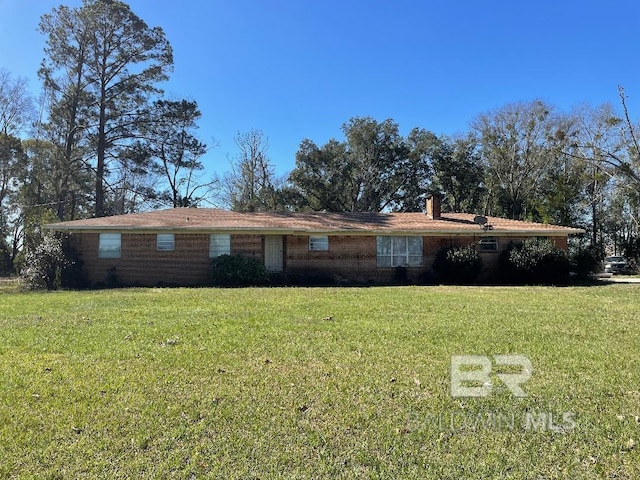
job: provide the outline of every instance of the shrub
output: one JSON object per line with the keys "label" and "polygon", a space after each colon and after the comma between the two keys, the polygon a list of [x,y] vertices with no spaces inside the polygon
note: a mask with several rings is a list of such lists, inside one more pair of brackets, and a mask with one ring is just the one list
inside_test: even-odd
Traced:
{"label": "shrub", "polygon": [[445,247],[438,252],[434,261],[433,269],[439,280],[445,283],[458,283],[465,284],[472,283],[480,273],[482,269],[482,260],[477,251],[471,246],[461,247],[456,246],[452,247]]}
{"label": "shrub", "polygon": [[23,257],[23,264],[20,272],[22,287],[31,290],[45,289],[52,290],[63,288],[82,288],[86,286],[86,279],[82,267],[83,263],[80,259],[76,250],[64,237],[51,233],[46,233],[39,244],[32,248],[26,249],[21,253]]}
{"label": "shrub", "polygon": [[640,261],[640,236],[636,236],[627,241],[622,243],[623,252],[625,256],[629,261],[637,266]]}
{"label": "shrub", "polygon": [[575,274],[578,279],[584,280],[589,278],[600,271],[602,267],[602,263],[600,257],[595,249],[588,248],[586,249],[581,249],[576,252],[570,257],[571,267],[571,271]]}
{"label": "shrub", "polygon": [[269,277],[266,268],[262,262],[254,258],[247,257],[240,255],[222,255],[213,259],[211,263],[211,273],[212,283],[217,286],[231,287],[254,286],[267,285]]}
{"label": "shrub", "polygon": [[498,260],[498,267],[496,275],[496,280],[499,282],[510,284],[518,283],[518,279],[519,273],[514,264],[510,262],[511,252],[522,247],[522,243],[514,243],[512,240],[500,254]]}
{"label": "shrub", "polygon": [[[531,238],[520,244],[510,245],[504,253],[502,265],[505,269],[506,280],[516,283],[529,284],[565,284],[569,282],[570,264],[566,252],[558,248],[548,239]],[[506,257],[508,264],[507,266],[504,261]]]}
{"label": "shrub", "polygon": [[45,234],[39,244],[32,249],[25,251],[24,264],[21,273],[23,287],[30,290],[44,289],[51,290],[58,289],[64,286],[62,281],[65,277],[65,271],[74,265],[72,260],[68,258],[64,251],[62,239],[54,234]]}

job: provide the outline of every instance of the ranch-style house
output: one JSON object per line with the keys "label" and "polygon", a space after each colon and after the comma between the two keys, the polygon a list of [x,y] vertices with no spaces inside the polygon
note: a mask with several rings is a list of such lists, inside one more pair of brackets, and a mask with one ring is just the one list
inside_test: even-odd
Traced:
{"label": "ranch-style house", "polygon": [[485,276],[497,268],[499,253],[512,242],[520,242],[531,237],[546,237],[565,250],[569,235],[583,233],[582,229],[460,213],[441,213],[439,196],[429,196],[425,213],[401,213],[259,212],[243,213],[207,208],[179,208],[48,224],[47,229],[68,233],[81,258],[89,282],[94,285],[107,282],[110,275],[117,275],[118,282],[124,285],[154,286],[159,285],[206,285],[210,280],[210,259],[225,254],[238,254],[260,259],[269,271],[295,282],[305,278],[331,278],[337,283],[380,284],[393,282],[397,274],[397,267],[405,267],[408,281],[414,281],[431,268],[436,254],[442,247],[454,245],[474,245],[483,259]]}

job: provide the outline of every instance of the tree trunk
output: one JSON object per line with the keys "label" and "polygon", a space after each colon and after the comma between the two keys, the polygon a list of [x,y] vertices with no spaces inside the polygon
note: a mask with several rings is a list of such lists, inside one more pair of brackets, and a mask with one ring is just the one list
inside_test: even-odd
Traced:
{"label": "tree trunk", "polygon": [[592,200],[592,237],[592,246],[598,245],[598,231],[599,229],[597,217],[597,205],[594,197]]}
{"label": "tree trunk", "polygon": [[104,179],[105,163],[106,141],[106,136],[105,132],[106,128],[106,118],[105,91],[103,86],[101,93],[98,131],[97,156],[95,194],[95,217],[100,217],[104,216]]}

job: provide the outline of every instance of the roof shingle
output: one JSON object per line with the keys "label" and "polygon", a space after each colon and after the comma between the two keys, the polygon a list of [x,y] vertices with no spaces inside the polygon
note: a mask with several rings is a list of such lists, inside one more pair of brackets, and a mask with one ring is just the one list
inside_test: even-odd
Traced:
{"label": "roof shingle", "polygon": [[[375,213],[353,212],[338,213],[322,212],[255,212],[247,213],[205,208],[177,208],[156,211],[55,223],[46,226],[50,230],[83,231],[125,230],[132,231],[212,231],[245,233],[250,232],[344,234],[370,234],[419,233],[423,234],[436,233],[448,233],[457,234],[482,232],[481,227],[474,222],[474,214],[452,213],[443,214],[440,219],[432,219],[423,213]],[[506,219],[498,217],[487,217],[489,224],[493,226],[492,232],[496,234],[519,233],[553,235],[564,235],[582,233],[582,229]]]}

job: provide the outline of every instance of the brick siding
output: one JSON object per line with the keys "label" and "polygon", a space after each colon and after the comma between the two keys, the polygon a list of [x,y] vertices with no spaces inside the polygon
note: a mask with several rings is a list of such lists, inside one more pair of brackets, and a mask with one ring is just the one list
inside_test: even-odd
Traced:
{"label": "brick siding", "polygon": [[175,249],[171,251],[157,251],[156,234],[130,234],[122,233],[121,238],[121,259],[98,258],[99,234],[80,234],[73,237],[80,237],[80,243],[76,240],[90,284],[109,283],[109,276],[115,274],[119,282],[126,285],[196,285],[206,283],[209,277],[209,234],[175,234]]}
{"label": "brick siding", "polygon": [[263,253],[264,249],[263,244],[263,235],[231,235],[231,254],[238,254],[255,258],[261,261],[264,261],[264,257]]}
{"label": "brick siding", "polygon": [[285,271],[292,275],[312,273],[316,275],[332,277],[338,281],[342,279],[362,283],[378,281],[379,273],[376,267],[377,260],[376,255],[376,237],[329,236],[329,251],[309,251],[309,236],[287,236],[285,244]]}
{"label": "brick siding", "polygon": [[[116,275],[119,283],[126,285],[203,285],[209,282],[209,234],[175,234],[175,251],[158,251],[156,245],[156,234],[121,233],[121,259],[98,258],[98,247],[99,235],[95,233],[74,233],[71,237],[81,256],[88,279],[92,285],[108,283],[110,275]],[[329,251],[309,251],[309,236],[284,236],[284,269],[286,274],[323,276],[338,282],[342,281],[369,284],[392,282],[396,274],[396,268],[377,268],[376,236],[329,236]],[[436,254],[441,248],[454,245],[468,245],[478,242],[479,236],[463,235],[442,237],[423,236],[423,267],[407,269],[409,280],[414,281],[418,275],[430,269]],[[231,253],[250,256],[264,261],[264,235],[231,235]],[[481,252],[487,276],[496,268],[499,252]],[[525,237],[498,237],[500,252],[512,241],[521,242]],[[558,247],[567,249],[567,237],[552,237]]]}

